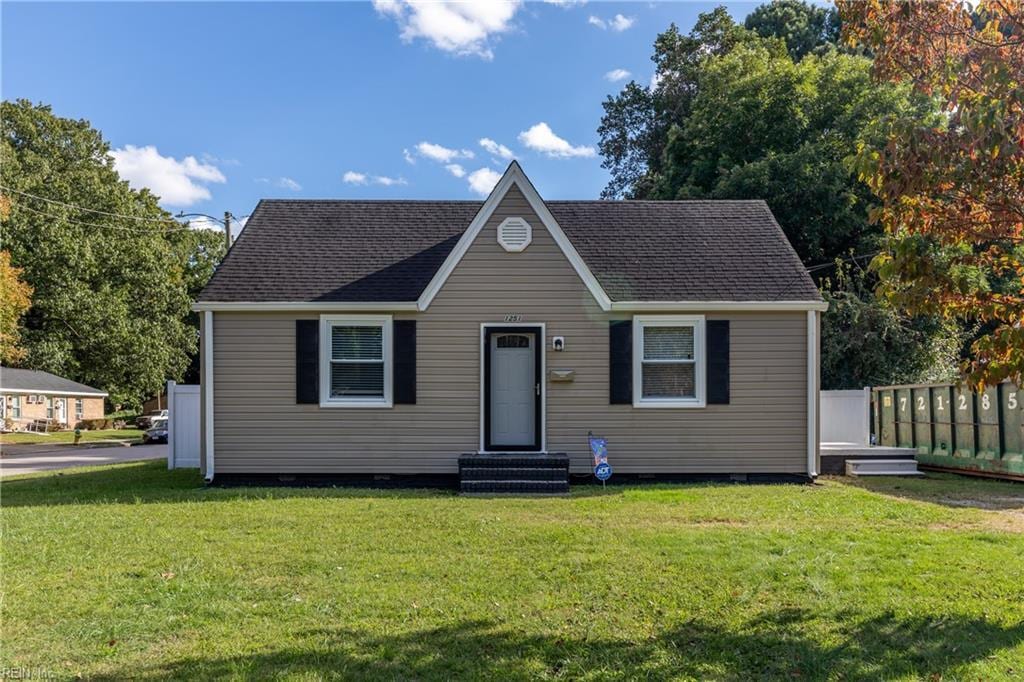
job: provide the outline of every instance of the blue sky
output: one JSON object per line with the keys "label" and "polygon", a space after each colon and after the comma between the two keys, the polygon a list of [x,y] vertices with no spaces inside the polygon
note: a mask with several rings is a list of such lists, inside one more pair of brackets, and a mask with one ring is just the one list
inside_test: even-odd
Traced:
{"label": "blue sky", "polygon": [[[578,3],[479,4],[410,6],[403,2],[381,0],[376,3],[112,3],[108,4],[2,3],[2,97],[49,103],[60,116],[89,119],[116,150],[119,171],[134,183],[153,186],[169,210],[248,215],[260,197],[331,198],[477,198],[514,156],[546,198],[594,198],[608,180],[595,147],[602,100],[625,84],[616,69],[647,85],[654,71],[650,56],[654,37],[673,21],[688,32],[698,14],[719,3]],[[729,3],[729,9],[739,21],[759,3]]]}

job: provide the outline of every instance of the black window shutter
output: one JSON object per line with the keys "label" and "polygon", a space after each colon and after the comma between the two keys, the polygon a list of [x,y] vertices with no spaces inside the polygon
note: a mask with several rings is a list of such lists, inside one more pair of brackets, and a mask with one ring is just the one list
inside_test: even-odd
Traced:
{"label": "black window shutter", "polygon": [[319,320],[296,320],[296,404],[319,404]]}
{"label": "black window shutter", "polygon": [[398,404],[416,404],[416,320],[395,320],[393,324],[393,403]]}
{"label": "black window shutter", "polygon": [[632,320],[622,320],[620,321],[610,321],[609,331],[610,367],[610,404],[632,404]]}
{"label": "black window shutter", "polygon": [[730,373],[729,366],[730,344],[730,324],[728,320],[709,320],[706,324],[707,358],[707,404],[729,404],[730,398]]}

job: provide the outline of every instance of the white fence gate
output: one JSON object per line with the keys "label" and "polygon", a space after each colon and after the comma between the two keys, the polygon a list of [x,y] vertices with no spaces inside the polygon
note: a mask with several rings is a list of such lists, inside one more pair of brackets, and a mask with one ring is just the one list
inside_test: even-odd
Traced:
{"label": "white fence gate", "polygon": [[820,440],[824,443],[849,443],[866,446],[870,445],[870,407],[871,391],[869,387],[859,390],[836,390],[820,392]]}
{"label": "white fence gate", "polygon": [[168,427],[168,468],[200,468],[200,387],[196,385],[179,385],[170,380],[167,387]]}

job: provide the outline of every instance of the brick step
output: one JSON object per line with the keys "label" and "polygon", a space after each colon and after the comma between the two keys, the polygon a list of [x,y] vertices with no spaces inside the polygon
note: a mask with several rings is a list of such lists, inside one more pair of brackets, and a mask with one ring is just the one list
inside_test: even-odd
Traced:
{"label": "brick step", "polygon": [[568,494],[569,490],[568,480],[551,481],[547,480],[469,480],[463,479],[461,483],[461,492],[465,494],[520,494],[531,495]]}
{"label": "brick step", "polygon": [[542,480],[547,481],[565,481],[567,477],[567,470],[558,468],[514,467],[497,467],[463,466],[460,471],[461,480],[490,480],[507,481],[511,480],[530,481]]}
{"label": "brick step", "polygon": [[502,468],[511,467],[559,469],[568,471],[569,465],[569,457],[564,454],[545,454],[501,453],[499,454],[464,454],[459,456],[459,463],[460,469],[466,466],[479,467]]}

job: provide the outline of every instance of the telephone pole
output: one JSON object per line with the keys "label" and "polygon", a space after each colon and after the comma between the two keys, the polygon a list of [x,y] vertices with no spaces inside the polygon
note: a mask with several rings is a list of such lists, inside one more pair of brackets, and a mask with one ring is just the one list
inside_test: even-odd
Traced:
{"label": "telephone pole", "polygon": [[225,211],[224,214],[225,240],[226,238],[226,248],[229,250],[232,244],[231,227],[231,215],[229,211]]}

